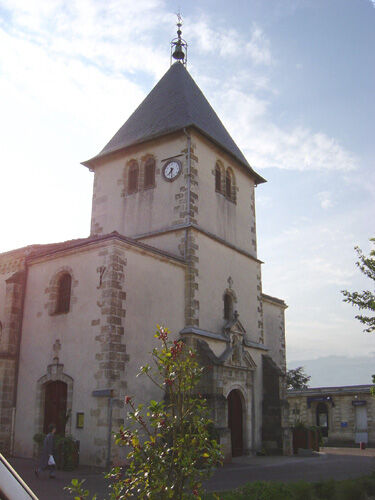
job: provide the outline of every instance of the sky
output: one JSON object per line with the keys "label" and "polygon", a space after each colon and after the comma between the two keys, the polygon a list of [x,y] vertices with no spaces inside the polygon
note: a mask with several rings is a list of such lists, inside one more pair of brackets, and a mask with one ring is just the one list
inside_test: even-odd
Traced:
{"label": "sky", "polygon": [[369,238],[375,236],[375,142],[374,138],[375,84],[375,0],[214,0],[175,2],[159,0],[42,0],[0,0],[0,138],[1,152],[0,185],[0,252],[34,243],[45,243],[89,236],[93,174],[79,164],[99,152],[169,68],[169,42],[175,35],[176,13],[180,7],[184,20],[183,36],[188,42],[188,69],[253,168],[269,181],[256,189],[258,256],[262,260],[263,292],[286,300],[287,367],[304,366],[312,375],[311,386],[368,384],[375,369],[375,334],[365,334],[355,317],[356,310],[342,302],[341,289],[360,290],[375,287],[356,268],[354,246],[359,245],[367,255],[370,250]]}

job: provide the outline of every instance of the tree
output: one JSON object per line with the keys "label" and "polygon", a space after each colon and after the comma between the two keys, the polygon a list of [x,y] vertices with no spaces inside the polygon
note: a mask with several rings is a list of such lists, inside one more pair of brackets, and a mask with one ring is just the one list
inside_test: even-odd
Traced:
{"label": "tree", "polygon": [[[359,292],[350,292],[346,290],[342,290],[341,292],[344,296],[344,302],[350,303],[361,311],[375,312],[375,295],[374,291],[366,290]],[[375,282],[375,247],[370,252],[367,258],[359,247],[354,247],[359,259],[356,263],[357,266],[363,274]],[[367,327],[364,330],[365,333],[370,333],[375,331],[375,315],[367,315],[359,314],[354,317]],[[375,246],[375,238],[371,238],[370,240]]]}
{"label": "tree", "polygon": [[[210,475],[213,466],[221,463],[222,458],[220,446],[213,437],[213,422],[208,417],[208,407],[205,399],[196,391],[203,369],[196,361],[196,353],[181,340],[172,341],[168,340],[169,330],[159,326],[155,336],[161,343],[161,347],[153,349],[152,353],[155,369],[147,365],[141,367],[140,375],[146,375],[165,395],[164,400],[160,402],[152,400],[147,406],[140,404],[136,406],[131,396],[126,397],[125,402],[129,409],[128,417],[130,424],[127,428],[121,427],[116,437],[116,444],[126,447],[129,451],[127,455],[128,466],[125,472],[115,467],[106,477],[112,479],[110,498],[164,500],[168,499],[179,500],[192,497],[201,498],[202,490],[202,480]],[[74,480],[68,489],[79,499],[88,498],[89,492],[83,490],[83,481]]]}
{"label": "tree", "polygon": [[293,369],[287,370],[286,381],[287,385],[287,389],[291,389],[302,390],[308,388],[308,383],[312,377],[307,375],[304,371],[304,367],[300,366],[300,367]]}

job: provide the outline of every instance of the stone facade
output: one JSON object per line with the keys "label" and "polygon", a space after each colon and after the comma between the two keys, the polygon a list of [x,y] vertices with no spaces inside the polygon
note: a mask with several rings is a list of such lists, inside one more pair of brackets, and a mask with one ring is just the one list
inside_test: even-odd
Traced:
{"label": "stone facade", "polygon": [[289,422],[291,427],[300,422],[310,426],[320,425],[322,429],[324,442],[328,445],[347,446],[352,446],[361,442],[366,443],[370,446],[375,446],[375,398],[370,394],[371,385],[312,388],[304,390],[287,390],[287,396],[289,407]]}
{"label": "stone facade", "polygon": [[[49,388],[60,387],[63,395],[56,403],[56,418],[68,418],[64,430],[80,441],[81,463],[104,465],[107,460],[109,398],[97,394],[111,394],[113,429],[118,429],[126,417],[122,403],[126,393],[141,402],[163,397],[148,381],[136,376],[141,365],[147,362],[155,340],[153,334],[157,323],[168,326],[175,338],[181,337],[197,349],[201,362],[206,368],[200,390],[207,397],[225,455],[254,453],[262,448],[282,452],[284,431],[287,426],[285,406],[285,302],[262,293],[261,262],[257,255],[254,189],[260,177],[226,149],[193,126],[144,140],[84,163],[95,173],[90,238],[55,244],[29,247],[0,256],[0,319],[4,339],[0,356],[1,407],[0,434],[4,448],[21,456],[33,456],[33,434],[42,431],[54,411],[47,396]],[[171,158],[181,163],[181,173],[171,182],[163,177],[163,168]],[[155,162],[155,180],[145,188],[145,165],[150,159]],[[220,188],[214,185],[216,164],[222,171]],[[129,172],[136,167],[138,178],[134,185]],[[121,450],[112,447],[112,458],[120,458]],[[70,276],[68,291],[61,278]],[[62,296],[63,310],[55,306]]]}
{"label": "stone facade", "polygon": [[19,258],[19,255],[7,255],[1,267],[2,274],[1,307],[2,317],[0,321],[1,326],[0,349],[0,447],[5,453],[9,453],[12,447],[14,438],[14,420],[16,403],[17,383],[17,377],[19,362],[19,352],[22,329],[23,307],[26,273],[24,267],[24,260]]}

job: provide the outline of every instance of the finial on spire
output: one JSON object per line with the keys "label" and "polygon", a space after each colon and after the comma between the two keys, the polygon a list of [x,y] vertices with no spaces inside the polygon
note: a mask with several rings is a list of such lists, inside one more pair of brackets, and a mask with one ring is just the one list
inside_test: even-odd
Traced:
{"label": "finial on spire", "polygon": [[170,62],[172,66],[172,58],[186,66],[187,60],[187,48],[188,46],[185,40],[181,38],[182,33],[181,28],[183,23],[182,20],[182,16],[180,12],[177,13],[177,37],[171,41],[171,53]]}

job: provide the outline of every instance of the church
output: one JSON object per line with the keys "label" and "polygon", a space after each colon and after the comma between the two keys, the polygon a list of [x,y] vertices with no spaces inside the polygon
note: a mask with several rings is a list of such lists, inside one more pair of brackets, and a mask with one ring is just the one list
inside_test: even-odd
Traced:
{"label": "church", "polygon": [[[282,453],[286,450],[287,420],[285,378],[285,301],[262,293],[261,262],[257,254],[255,188],[266,181],[251,166],[227,131],[186,68],[186,45],[178,27],[178,37],[171,42],[171,67],[99,154],[81,164],[94,174],[90,236],[54,244],[32,245],[0,254],[0,448],[3,453],[24,457],[35,456],[34,434],[46,431],[49,423],[56,423],[58,433],[73,436],[80,444],[80,463],[103,466],[108,459],[108,433],[126,422],[126,409],[120,404],[128,394],[138,403],[164,397],[143,377],[136,377],[140,366],[149,361],[157,323],[167,326],[175,338],[181,338],[196,349],[202,363],[210,368],[202,378],[200,391],[207,398],[226,459],[263,450]],[[113,445],[111,459],[118,460],[120,451]]]}

